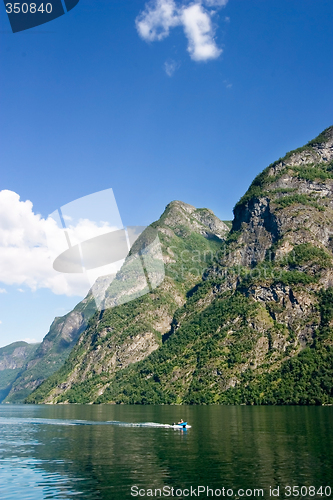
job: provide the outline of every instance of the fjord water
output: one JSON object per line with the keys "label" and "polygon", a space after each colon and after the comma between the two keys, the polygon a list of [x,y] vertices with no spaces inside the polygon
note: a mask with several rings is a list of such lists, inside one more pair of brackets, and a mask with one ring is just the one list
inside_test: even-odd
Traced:
{"label": "fjord water", "polygon": [[[280,498],[285,498],[283,487],[287,485],[333,487],[333,407],[326,407],[184,406],[145,406],[101,405],[21,406],[1,405],[0,413],[0,500],[15,499],[25,500],[54,499],[131,499],[131,486],[136,485],[142,489],[170,487],[182,489],[203,485],[215,489],[234,489],[234,498],[239,498],[237,492],[239,488],[249,489],[264,488],[264,498],[269,498],[269,487],[280,487]],[[181,418],[188,421],[193,427],[185,431],[164,427],[122,425],[147,422],[171,423]],[[201,494],[199,498],[207,498],[206,494]],[[320,495],[314,498],[328,498]]]}

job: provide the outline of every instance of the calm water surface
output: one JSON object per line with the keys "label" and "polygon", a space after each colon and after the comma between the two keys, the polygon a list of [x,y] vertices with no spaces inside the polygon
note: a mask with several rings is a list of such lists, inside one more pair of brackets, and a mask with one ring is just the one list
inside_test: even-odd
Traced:
{"label": "calm water surface", "polygon": [[[264,488],[264,498],[269,498],[269,487],[280,487],[280,498],[287,498],[284,494],[284,485],[333,486],[333,407],[233,407],[103,406],[68,405],[64,406],[21,406],[1,405],[0,410],[0,500],[70,499],[131,499],[131,487],[135,485],[145,490],[167,486],[182,489],[204,485],[214,489],[228,488],[234,491],[232,498],[237,499],[239,488]],[[126,425],[106,422],[115,421],[130,424],[149,422],[171,423],[182,418],[193,426],[187,432],[164,427]],[[206,492],[199,497],[207,498]],[[322,499],[328,497],[317,495]]]}

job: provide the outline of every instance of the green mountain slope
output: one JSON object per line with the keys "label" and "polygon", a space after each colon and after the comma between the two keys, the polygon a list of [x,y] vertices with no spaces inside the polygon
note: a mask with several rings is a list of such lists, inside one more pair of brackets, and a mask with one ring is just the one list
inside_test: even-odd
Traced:
{"label": "green mountain slope", "polygon": [[[82,371],[87,358],[78,351],[73,350],[68,366],[47,381],[29,398],[28,402],[78,402],[232,404],[333,404],[333,266],[332,261],[333,237],[333,127],[329,127],[314,140],[269,166],[255,179],[247,192],[235,207],[232,229],[225,242],[214,256],[212,264],[203,270],[203,279],[192,288],[187,284],[186,302],[174,312],[170,330],[164,336],[161,346],[136,363],[124,364],[119,370],[107,370],[96,373]],[[90,349],[97,349],[102,354],[119,341],[112,327],[117,315],[122,314],[123,325],[128,325],[124,310],[107,311],[101,320],[96,319],[85,334],[86,342],[90,341]],[[157,291],[145,297],[146,302],[164,295]],[[76,369],[83,375],[71,383],[70,378]],[[179,253],[175,252],[177,269],[182,265]],[[146,307],[141,301],[137,314]],[[124,328],[124,341],[130,337]],[[143,329],[138,321],[138,335]]]}
{"label": "green mountain slope", "polygon": [[135,244],[129,257],[106,293],[105,304],[117,304],[123,298],[121,286],[125,278],[133,277],[133,287],[128,293],[139,296],[146,286],[146,281],[141,279],[137,272],[135,253],[151,230],[157,231],[160,241],[165,269],[165,278],[161,285],[153,291],[121,305],[107,308],[103,313],[92,318],[89,328],[82,335],[64,366],[44,383],[27,401],[44,400],[48,402],[63,401],[93,400],[102,395],[109,385],[110,380],[114,374],[143,359],[162,345],[162,340],[169,332],[175,311],[185,304],[187,291],[200,281],[203,273],[221,247],[229,228],[208,209],[199,209],[181,202],[176,201],[169,204],[159,220],[151,225],[141,236]]}

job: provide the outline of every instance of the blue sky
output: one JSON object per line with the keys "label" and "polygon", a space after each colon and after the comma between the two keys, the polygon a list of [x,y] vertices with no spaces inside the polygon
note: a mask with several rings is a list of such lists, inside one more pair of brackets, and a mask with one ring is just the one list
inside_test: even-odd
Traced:
{"label": "blue sky", "polygon": [[[175,2],[178,14],[171,19],[163,39],[140,35],[137,21],[151,19],[147,14],[156,12],[157,0],[146,6],[145,0],[80,0],[79,4],[69,13],[45,25],[12,35],[4,6],[0,6],[0,106],[0,190],[8,190],[33,203],[33,212],[45,218],[58,207],[83,196],[112,187],[124,225],[145,225],[158,218],[170,200],[178,199],[199,207],[210,207],[221,219],[231,219],[233,206],[242,195],[256,174],[287,151],[302,145],[332,124],[333,98],[332,30],[333,4],[331,0],[230,0],[222,7],[223,1]],[[79,296],[57,295],[45,287],[32,291],[26,281],[13,283],[0,275],[0,346],[22,338],[42,339],[55,315],[62,315],[77,303]],[[211,24],[210,41],[212,50],[205,59],[203,47],[189,53],[191,26],[179,15],[194,4],[198,6]]]}

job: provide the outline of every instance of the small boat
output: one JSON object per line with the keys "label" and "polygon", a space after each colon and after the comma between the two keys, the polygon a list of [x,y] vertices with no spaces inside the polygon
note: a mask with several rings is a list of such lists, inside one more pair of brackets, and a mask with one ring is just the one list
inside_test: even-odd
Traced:
{"label": "small boat", "polygon": [[187,429],[192,427],[186,423],[188,422],[182,422],[180,423],[173,423],[172,426],[174,428],[183,429]]}

